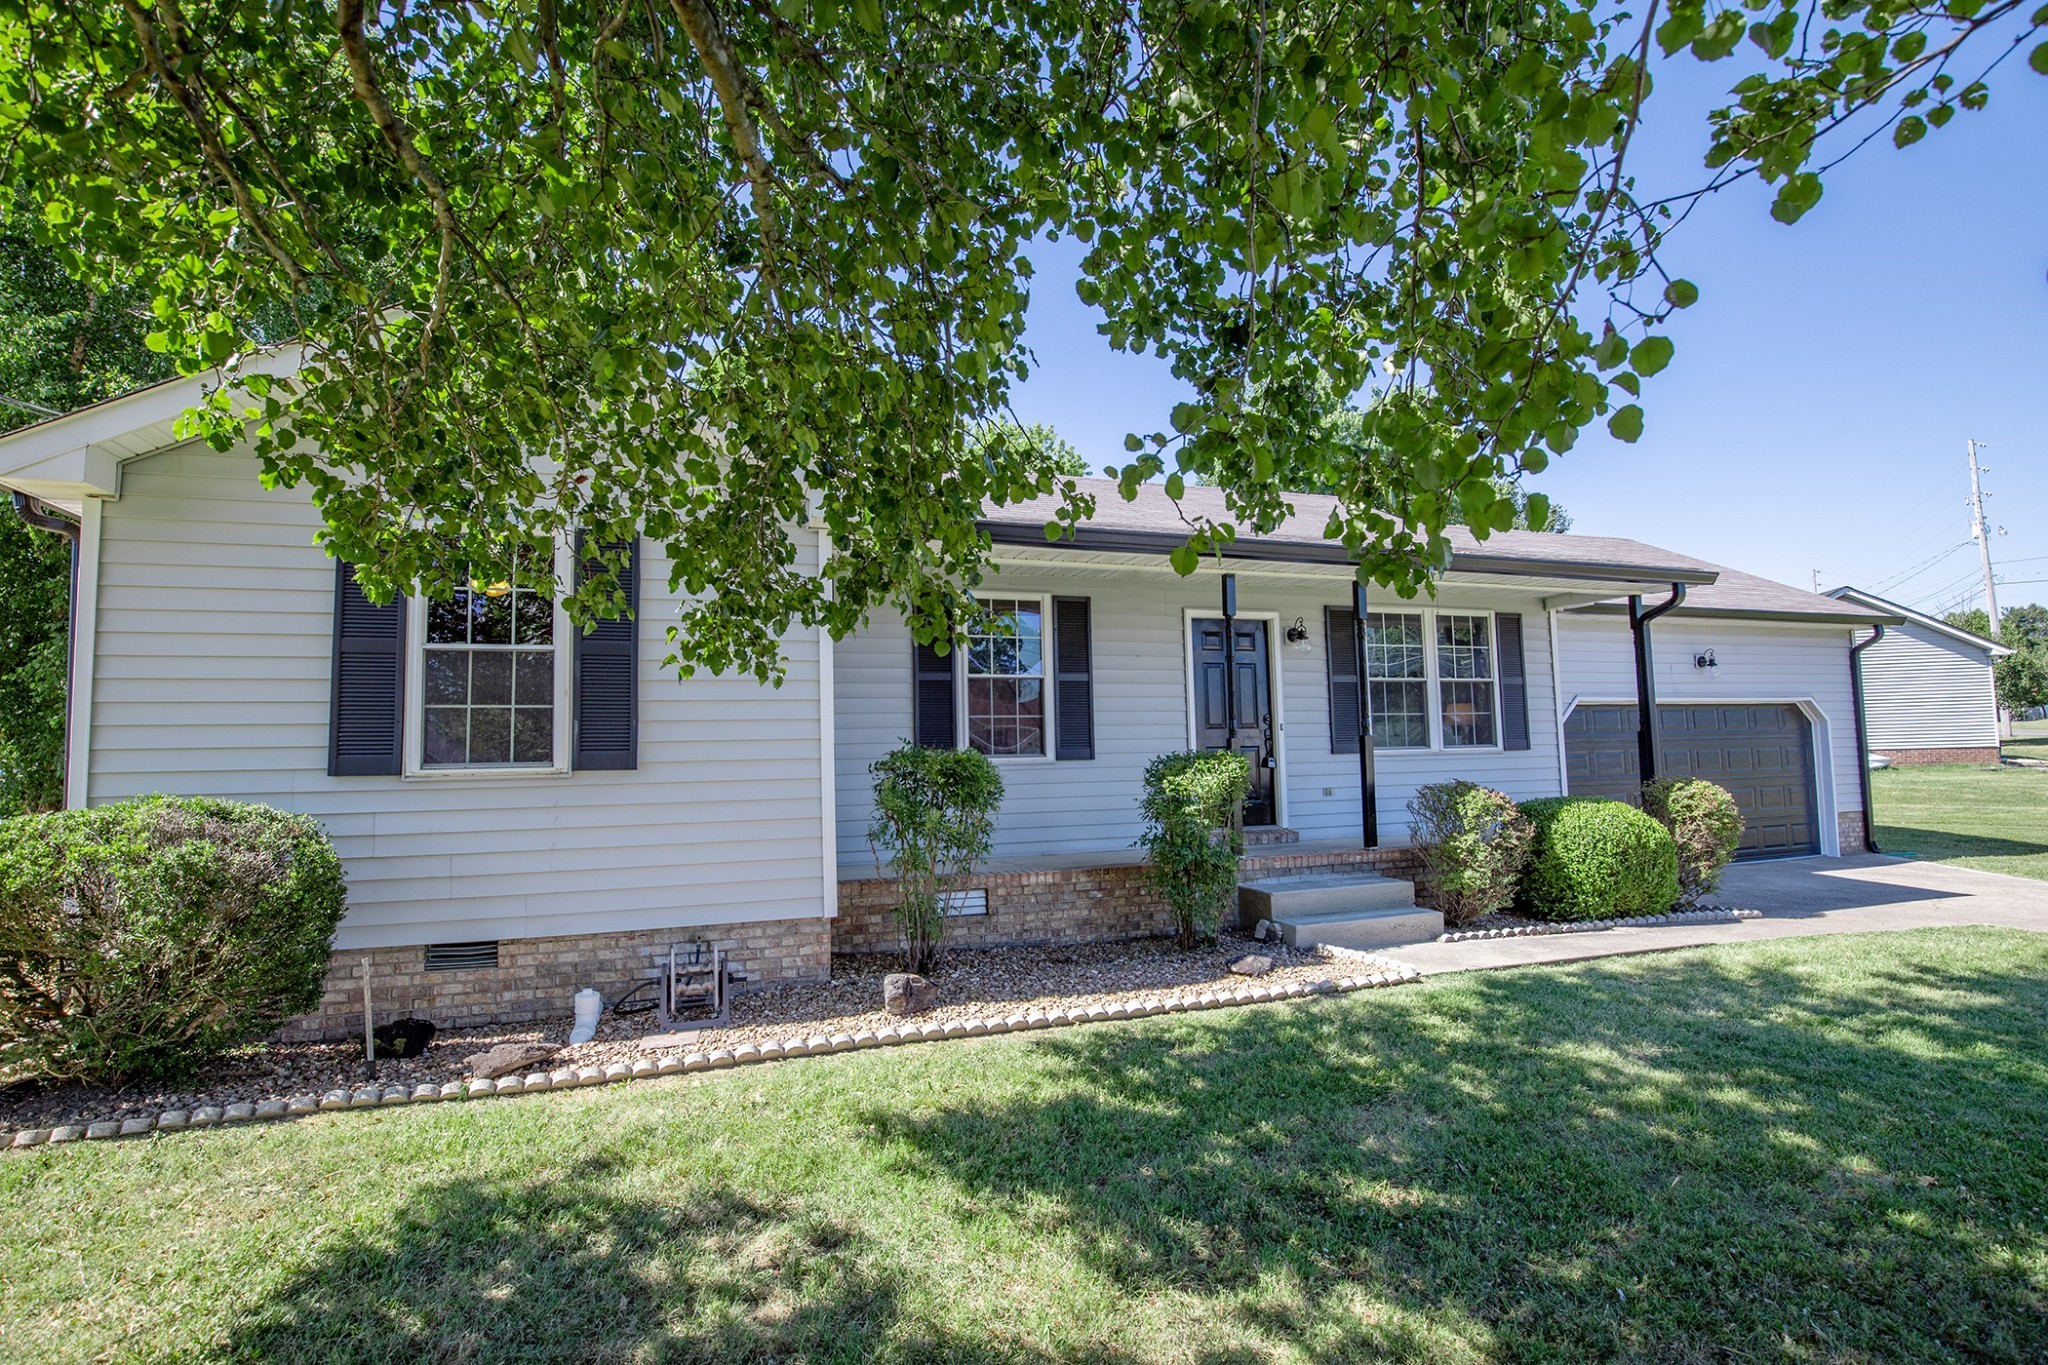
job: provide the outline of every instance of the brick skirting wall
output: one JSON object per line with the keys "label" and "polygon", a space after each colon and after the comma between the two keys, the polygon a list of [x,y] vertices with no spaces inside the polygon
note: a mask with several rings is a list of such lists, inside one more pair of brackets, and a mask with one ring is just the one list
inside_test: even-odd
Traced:
{"label": "brick skirting wall", "polygon": [[361,1036],[362,1023],[362,960],[371,961],[372,1003],[377,1023],[415,1014],[444,1027],[489,1023],[514,1023],[571,1014],[574,992],[587,986],[599,990],[609,1004],[630,986],[652,978],[671,946],[701,939],[726,952],[748,974],[748,987],[784,981],[827,979],[832,941],[832,920],[813,918],[499,941],[497,967],[426,972],[423,945],[333,953],[321,1006],[294,1020],[277,1036],[290,1041]]}
{"label": "brick skirting wall", "polygon": [[[1126,865],[989,873],[975,876],[969,888],[987,891],[987,914],[949,916],[945,928],[944,943],[964,947],[1023,946],[1128,940],[1171,933],[1171,919],[1165,904],[1146,887],[1142,865]],[[904,946],[892,911],[896,903],[895,883],[885,878],[842,881],[839,885],[839,916],[834,925],[832,948],[837,953],[889,953]],[[1392,876],[1412,877],[1419,862],[1409,849],[1284,852],[1283,844],[1270,853],[1248,854],[1241,865],[1240,880],[1307,872],[1370,868]]]}
{"label": "brick skirting wall", "polygon": [[1996,746],[1914,749],[1874,749],[1872,754],[1888,758],[1894,765],[1905,766],[1959,764],[1997,765],[2001,760],[2001,749]]}
{"label": "brick skirting wall", "polygon": [[1866,852],[1864,815],[1860,812],[1840,812],[1838,816],[1838,832],[1840,853],[1845,856]]}

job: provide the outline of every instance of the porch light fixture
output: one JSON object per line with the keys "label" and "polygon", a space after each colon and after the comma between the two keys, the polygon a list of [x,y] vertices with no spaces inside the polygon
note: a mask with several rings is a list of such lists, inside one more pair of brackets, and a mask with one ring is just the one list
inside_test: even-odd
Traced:
{"label": "porch light fixture", "polygon": [[1712,670],[1718,667],[1714,651],[1709,649],[1696,654],[1694,660],[1696,669],[1705,670]]}
{"label": "porch light fixture", "polygon": [[1287,644],[1301,652],[1308,652],[1310,648],[1309,633],[1303,617],[1298,616],[1295,622],[1286,629],[1285,638]]}

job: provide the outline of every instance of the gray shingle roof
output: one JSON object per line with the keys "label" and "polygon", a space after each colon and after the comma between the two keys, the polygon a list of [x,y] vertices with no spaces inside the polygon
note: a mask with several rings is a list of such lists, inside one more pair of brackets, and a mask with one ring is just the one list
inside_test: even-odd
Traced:
{"label": "gray shingle roof", "polygon": [[[1712,564],[1629,539],[1522,531],[1495,532],[1482,542],[1464,527],[1451,527],[1448,534],[1454,549],[1453,569],[1466,572],[1579,571],[1572,576],[1711,582],[1717,571]],[[1177,507],[1159,483],[1141,484],[1136,501],[1125,501],[1113,480],[1084,478],[1077,483],[1095,498],[1096,512],[1074,543],[1077,548],[1145,548],[1150,541],[1162,548],[1185,537],[1190,528],[1187,518],[1232,519],[1219,488],[1190,486]],[[1237,557],[1341,562],[1348,558],[1341,545],[1323,536],[1336,499],[1322,494],[1289,494],[1294,513],[1270,534],[1254,537],[1241,534],[1236,549]],[[1058,499],[1049,496],[984,511],[983,526],[1004,541],[1044,544],[1043,527],[1057,515]]]}

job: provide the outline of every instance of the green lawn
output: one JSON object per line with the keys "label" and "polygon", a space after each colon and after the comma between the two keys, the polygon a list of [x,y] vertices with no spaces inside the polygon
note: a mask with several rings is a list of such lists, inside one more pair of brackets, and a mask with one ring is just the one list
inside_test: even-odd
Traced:
{"label": "green lawn", "polygon": [[1877,841],[1883,852],[2048,880],[2048,768],[1943,765],[1879,770],[1871,774]]}
{"label": "green lawn", "polygon": [[605,1091],[440,1106],[1,1156],[0,1353],[11,1359],[533,1360],[1027,1361],[2043,1360],[2048,1349],[2048,936],[1971,929],[1791,941],[1463,977],[1339,999],[822,1059]]}
{"label": "green lawn", "polygon": [[2010,756],[2038,758],[2048,760],[2048,720],[2014,722],[2014,738],[2004,741],[2002,746],[2004,753]]}

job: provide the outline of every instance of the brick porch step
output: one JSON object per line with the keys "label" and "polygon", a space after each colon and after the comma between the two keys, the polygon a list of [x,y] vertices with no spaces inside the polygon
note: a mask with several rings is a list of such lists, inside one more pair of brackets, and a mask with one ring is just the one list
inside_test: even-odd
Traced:
{"label": "brick porch step", "polygon": [[1335,872],[1276,877],[1238,885],[1239,921],[1248,927],[1269,919],[1289,946],[1329,945],[1359,950],[1370,950],[1431,941],[1444,931],[1441,913],[1415,906],[1413,882],[1369,872]]}
{"label": "brick porch step", "polygon": [[1275,826],[1249,827],[1243,830],[1246,847],[1251,848],[1278,845],[1297,844],[1300,840],[1299,832],[1290,828]]}

